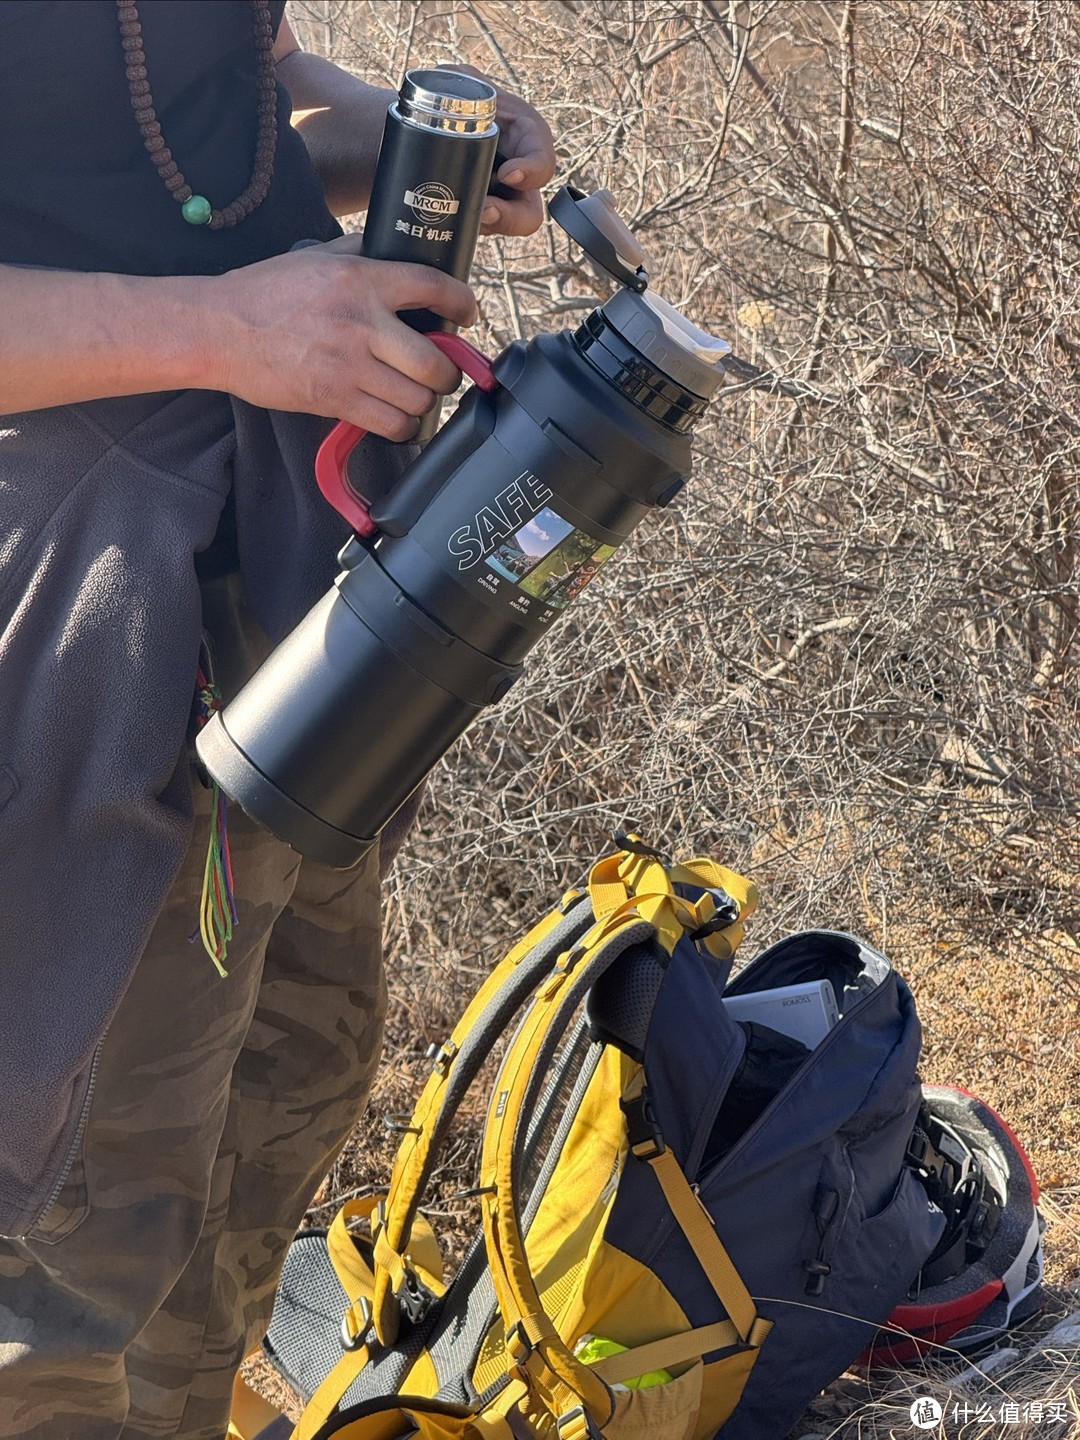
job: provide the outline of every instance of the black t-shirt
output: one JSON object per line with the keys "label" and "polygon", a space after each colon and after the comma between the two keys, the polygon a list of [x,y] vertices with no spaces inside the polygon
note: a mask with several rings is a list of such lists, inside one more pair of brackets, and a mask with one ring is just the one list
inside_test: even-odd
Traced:
{"label": "black t-shirt", "polygon": [[[326,207],[321,186],[299,135],[291,128],[289,95],[278,85],[278,140],[271,186],[261,205],[236,226],[217,230],[189,225],[148,157],[130,101],[115,0],[0,0],[0,262],[147,275],[219,273],[287,250],[300,239],[326,240],[342,233]],[[139,9],[148,77],[164,139],[193,191],[220,209],[238,198],[251,180],[257,133],[256,54],[251,0],[140,0]],[[270,7],[275,33],[284,11],[284,0],[272,0]]]}

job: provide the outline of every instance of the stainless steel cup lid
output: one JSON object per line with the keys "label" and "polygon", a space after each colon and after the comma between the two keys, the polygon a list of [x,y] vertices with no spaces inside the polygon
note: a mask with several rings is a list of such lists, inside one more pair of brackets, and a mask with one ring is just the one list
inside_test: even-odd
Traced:
{"label": "stainless steel cup lid", "polygon": [[420,127],[465,135],[489,135],[497,129],[495,122],[497,96],[494,87],[487,82],[457,71],[440,69],[417,69],[407,71],[394,108],[402,120]]}

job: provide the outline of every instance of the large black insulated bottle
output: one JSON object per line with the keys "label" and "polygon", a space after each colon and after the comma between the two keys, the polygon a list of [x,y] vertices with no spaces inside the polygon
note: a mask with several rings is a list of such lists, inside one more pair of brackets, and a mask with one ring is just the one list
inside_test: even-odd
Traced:
{"label": "large black insulated bottle", "polygon": [[[341,551],[342,570],[333,588],[264,664],[239,695],[200,732],[197,750],[210,773],[248,813],[302,853],[341,867],[360,860],[384,825],[481,709],[499,699],[514,681],[529,650],[556,623],[647,512],[670,501],[690,471],[690,430],[720,382],[727,345],[698,329],[665,301],[644,292],[645,272],[629,270],[579,209],[580,194],[564,189],[551,213],[626,285],[577,329],[512,343],[488,370],[481,356],[466,366],[479,381],[390,494],[366,510],[349,491],[344,459],[358,432],[339,426],[319,456],[333,458],[331,483],[319,482],[362,533]],[[461,337],[440,335],[437,340],[460,359]]]}
{"label": "large black insulated bottle", "polygon": [[[418,69],[407,72],[397,99],[388,109],[362,241],[363,256],[429,265],[464,281],[468,279],[494,163],[499,132],[495,120],[497,93],[488,82],[447,69]],[[449,329],[449,322],[428,310],[402,311],[402,320],[426,332]]]}

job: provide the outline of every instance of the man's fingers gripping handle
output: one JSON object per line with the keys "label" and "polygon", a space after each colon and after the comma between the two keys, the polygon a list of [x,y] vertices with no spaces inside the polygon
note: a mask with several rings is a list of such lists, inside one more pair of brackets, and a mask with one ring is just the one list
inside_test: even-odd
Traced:
{"label": "man's fingers gripping handle", "polygon": [[[349,422],[340,421],[331,431],[317,453],[315,465],[317,483],[325,498],[352,526],[356,534],[362,537],[373,536],[377,528],[371,518],[367,502],[349,483],[347,468],[349,456],[368,431]],[[482,390],[492,391],[499,387],[487,357],[459,335],[434,331],[427,336],[456,366]]]}

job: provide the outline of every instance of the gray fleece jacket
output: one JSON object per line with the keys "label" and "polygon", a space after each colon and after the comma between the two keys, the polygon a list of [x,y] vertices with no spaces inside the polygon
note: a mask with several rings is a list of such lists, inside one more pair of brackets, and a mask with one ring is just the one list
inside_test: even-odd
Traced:
{"label": "gray fleece jacket", "polygon": [[[126,987],[190,839],[192,803],[185,743],[202,622],[193,555],[210,544],[231,481],[235,488],[239,555],[247,598],[271,639],[283,637],[330,584],[347,528],[315,488],[312,458],[328,422],[262,411],[217,393],[188,391],[104,401],[0,418],[0,1236],[21,1236],[34,1226],[64,1172],[77,1135],[94,1052]],[[382,482],[408,456],[385,449],[376,457]]]}

